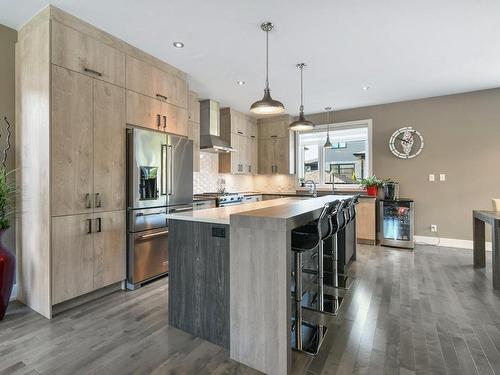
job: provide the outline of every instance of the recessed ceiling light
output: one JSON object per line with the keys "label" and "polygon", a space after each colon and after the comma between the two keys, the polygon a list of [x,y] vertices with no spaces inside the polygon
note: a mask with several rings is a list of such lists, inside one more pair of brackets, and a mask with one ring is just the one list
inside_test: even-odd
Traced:
{"label": "recessed ceiling light", "polygon": [[173,45],[174,47],[178,48],[182,48],[184,47],[184,43],[177,41],[178,42],[174,42]]}
{"label": "recessed ceiling light", "polygon": [[239,84],[240,86],[245,85],[246,82],[241,80],[238,80],[237,82],[238,86]]}
{"label": "recessed ceiling light", "polygon": [[364,86],[363,85],[362,90],[366,91],[370,89],[370,86]]}

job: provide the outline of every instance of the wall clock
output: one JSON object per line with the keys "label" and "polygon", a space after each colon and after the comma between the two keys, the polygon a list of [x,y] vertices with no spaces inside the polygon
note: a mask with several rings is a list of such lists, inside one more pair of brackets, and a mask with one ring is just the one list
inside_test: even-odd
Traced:
{"label": "wall clock", "polygon": [[415,157],[420,154],[423,149],[424,145],[424,141],[421,133],[411,127],[404,127],[395,131],[390,138],[389,142],[389,146],[392,153],[397,157],[404,159],[410,159]]}

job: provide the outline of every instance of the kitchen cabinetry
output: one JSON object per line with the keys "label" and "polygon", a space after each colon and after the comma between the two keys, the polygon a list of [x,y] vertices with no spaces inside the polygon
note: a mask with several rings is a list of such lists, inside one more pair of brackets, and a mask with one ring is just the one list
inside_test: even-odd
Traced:
{"label": "kitchen cabinetry", "polygon": [[125,209],[125,167],[124,163],[125,155],[124,130],[125,95],[124,89],[57,66],[52,65],[52,178],[52,216],[86,213],[95,209],[100,211]]}
{"label": "kitchen cabinetry", "polygon": [[[48,6],[19,30],[16,48],[16,177],[20,192],[17,199],[18,217],[16,249],[19,255],[19,271],[18,284],[20,301],[49,319],[54,312],[102,295],[101,287],[108,290],[119,289],[125,278],[125,130],[127,121],[134,125],[158,129],[156,121],[160,114],[160,130],[187,135],[187,86],[183,72],[52,6]],[[146,90],[138,87],[127,91],[126,66],[127,55],[151,67],[151,80],[145,72],[144,83],[153,82],[153,90],[148,94],[139,93]],[[169,93],[166,100],[148,96],[155,91]],[[141,84],[140,77],[134,84]]]}
{"label": "kitchen cabinetry", "polygon": [[363,244],[376,245],[377,240],[376,239],[377,231],[376,226],[376,198],[367,197],[359,198],[359,202],[356,208],[356,230],[357,242]]}
{"label": "kitchen cabinetry", "polygon": [[149,64],[138,59],[127,55],[126,58],[126,88],[130,90],[177,106],[183,108],[187,108],[188,102],[188,97],[187,82],[171,73],[163,71]]}
{"label": "kitchen cabinetry", "polygon": [[221,110],[221,137],[230,143],[230,145],[237,151],[219,155],[219,173],[244,174],[256,174],[258,170],[258,160],[256,156],[258,148],[257,131],[257,123],[255,119],[242,113],[229,108],[225,108]]}
{"label": "kitchen cabinetry", "polygon": [[88,293],[98,289],[125,280],[125,211],[120,211],[56,217],[52,218],[52,303],[57,304]]}
{"label": "kitchen cabinetry", "polygon": [[288,126],[292,118],[288,115],[283,115],[270,118],[262,119],[258,120],[259,131],[258,162],[260,174],[292,174],[295,172],[294,163],[294,134],[288,130]]}
{"label": "kitchen cabinetry", "polygon": [[216,203],[214,199],[209,200],[197,201],[193,202],[193,210],[199,210],[203,209],[214,208],[216,207]]}
{"label": "kitchen cabinetry", "polygon": [[198,100],[198,96],[195,92],[189,91],[188,98],[188,128],[187,135],[189,140],[190,138],[193,142],[193,172],[200,172],[200,105]]}
{"label": "kitchen cabinetry", "polygon": [[52,63],[95,78],[123,87],[125,86],[125,54],[122,52],[106,44],[92,38],[82,33],[53,20],[51,33],[52,37]]}
{"label": "kitchen cabinetry", "polygon": [[187,110],[168,103],[165,103],[147,96],[131,91],[127,90],[126,99],[127,97],[127,113],[126,122],[129,124],[184,136],[188,136]]}

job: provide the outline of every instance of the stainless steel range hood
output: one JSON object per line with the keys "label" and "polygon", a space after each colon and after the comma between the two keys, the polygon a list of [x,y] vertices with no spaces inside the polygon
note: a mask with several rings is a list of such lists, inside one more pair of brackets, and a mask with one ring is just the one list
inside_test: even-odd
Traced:
{"label": "stainless steel range hood", "polygon": [[229,143],[220,137],[220,108],[219,103],[213,100],[204,100],[200,102],[200,149],[205,152],[223,153],[224,152],[233,152],[237,151],[231,147]]}

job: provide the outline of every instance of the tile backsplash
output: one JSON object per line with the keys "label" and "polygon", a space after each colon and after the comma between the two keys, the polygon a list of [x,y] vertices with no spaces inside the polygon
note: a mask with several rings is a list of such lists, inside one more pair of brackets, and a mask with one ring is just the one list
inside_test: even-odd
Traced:
{"label": "tile backsplash", "polygon": [[193,181],[193,192],[196,194],[207,192],[217,192],[221,187],[221,185],[225,185],[226,191],[235,192],[247,192],[251,191],[268,192],[286,192],[295,191],[295,175],[255,175],[257,176],[222,174],[218,173],[218,154],[212,153],[200,152],[200,172],[194,172]]}

